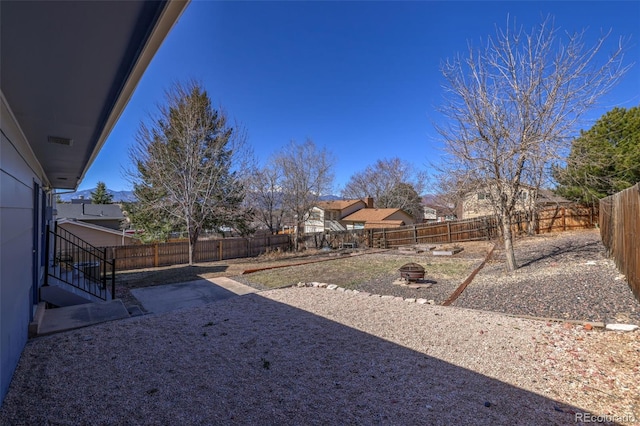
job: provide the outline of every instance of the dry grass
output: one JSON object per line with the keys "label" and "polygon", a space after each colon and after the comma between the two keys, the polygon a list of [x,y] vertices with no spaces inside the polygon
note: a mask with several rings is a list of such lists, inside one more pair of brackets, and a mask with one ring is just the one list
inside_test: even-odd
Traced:
{"label": "dry grass", "polygon": [[345,288],[352,288],[383,275],[396,274],[399,267],[408,262],[418,263],[425,267],[430,278],[442,279],[457,278],[464,280],[473,261],[466,259],[452,259],[438,258],[428,255],[418,256],[377,253],[373,254],[343,258],[330,262],[315,263],[263,271],[254,273],[247,277],[248,281],[270,288],[275,288],[298,283],[318,281],[336,284]]}
{"label": "dry grass", "polygon": [[294,264],[300,264],[321,259],[331,258],[328,254],[316,251],[309,251],[300,253],[268,253],[264,255],[252,258],[231,259],[222,261],[200,263],[195,265],[180,265],[124,271],[118,271],[116,277],[118,287],[123,287],[128,289],[182,282],[226,276],[233,276],[242,275],[245,270],[261,268],[276,267]]}
{"label": "dry grass", "polygon": [[[346,288],[353,288],[381,277],[388,277],[396,274],[399,267],[408,262],[415,262],[424,266],[430,279],[460,282],[469,274],[474,264],[484,257],[492,245],[486,242],[473,242],[461,244],[464,250],[453,257],[432,256],[428,253],[414,254],[402,253],[397,250],[359,250],[349,255],[350,251],[338,251],[328,252],[316,250],[308,250],[300,253],[284,252],[272,252],[253,258],[233,259],[222,261],[202,263],[193,266],[183,265],[118,272],[116,276],[116,298],[122,299],[126,306],[137,305],[138,301],[130,293],[130,289],[221,277],[238,277],[242,276],[239,280],[261,289],[277,288],[295,284],[301,281],[306,282],[318,281],[334,283]],[[266,269],[247,275],[242,273],[256,269]]]}

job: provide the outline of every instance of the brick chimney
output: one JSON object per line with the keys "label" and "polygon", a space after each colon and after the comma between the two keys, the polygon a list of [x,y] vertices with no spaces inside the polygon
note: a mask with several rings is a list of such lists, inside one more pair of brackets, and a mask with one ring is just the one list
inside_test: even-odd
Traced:
{"label": "brick chimney", "polygon": [[366,208],[374,208],[374,201],[372,197],[369,196],[365,198]]}

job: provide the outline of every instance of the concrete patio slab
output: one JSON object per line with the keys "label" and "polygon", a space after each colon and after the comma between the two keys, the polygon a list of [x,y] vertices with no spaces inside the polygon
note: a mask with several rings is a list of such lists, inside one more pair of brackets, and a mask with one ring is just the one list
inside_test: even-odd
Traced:
{"label": "concrete patio slab", "polygon": [[161,313],[179,309],[196,307],[244,294],[254,293],[258,290],[225,277],[218,278],[197,280],[188,282],[141,288],[131,290],[132,294],[142,305],[147,312],[154,313]]}
{"label": "concrete patio slab", "polygon": [[116,299],[108,302],[96,303],[89,303],[53,309],[46,309],[37,330],[37,335],[44,335],[88,326],[108,321],[123,319],[130,317],[129,313],[120,299]]}

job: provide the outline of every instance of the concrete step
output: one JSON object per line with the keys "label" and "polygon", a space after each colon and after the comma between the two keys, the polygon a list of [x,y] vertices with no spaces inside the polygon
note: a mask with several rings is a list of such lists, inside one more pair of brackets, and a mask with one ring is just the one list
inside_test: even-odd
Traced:
{"label": "concrete step", "polygon": [[[84,303],[91,302],[102,302],[105,300],[93,294],[102,294],[102,297],[110,301],[112,297],[110,290],[101,290],[99,283],[86,280],[67,280],[67,282],[50,275],[49,278],[49,285],[41,288],[41,290],[48,287],[57,287],[69,293],[72,293],[86,300]],[[55,305],[59,307],[64,305]],[[73,285],[69,284],[70,281]]]}
{"label": "concrete step", "polygon": [[54,285],[44,286],[40,289],[40,299],[56,307],[64,307],[84,304],[92,302],[88,297],[84,297],[66,290],[60,287]]}
{"label": "concrete step", "polygon": [[44,303],[38,306],[38,310],[43,309],[44,311],[37,312],[32,323],[29,328],[32,336],[36,335],[39,336],[80,328],[105,322],[122,319],[131,317],[129,313],[120,299],[105,302],[97,303],[88,303],[52,309],[44,309]]}

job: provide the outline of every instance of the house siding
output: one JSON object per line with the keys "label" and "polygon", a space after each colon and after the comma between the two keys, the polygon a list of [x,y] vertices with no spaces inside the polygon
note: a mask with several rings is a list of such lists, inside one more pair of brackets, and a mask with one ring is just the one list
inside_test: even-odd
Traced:
{"label": "house siding", "polygon": [[399,211],[392,214],[385,219],[386,220],[401,220],[403,221],[405,225],[411,225],[415,223],[415,219],[411,216],[401,211]]}
{"label": "house siding", "polygon": [[107,247],[129,245],[132,243],[130,237],[124,237],[124,245],[122,235],[117,235],[108,231],[102,231],[85,227],[71,223],[65,223],[58,226],[66,230],[95,247]]}
{"label": "house siding", "polygon": [[310,212],[309,218],[305,221],[304,226],[304,233],[313,233],[324,232],[324,228],[325,212],[323,209],[317,207],[313,207]]}
{"label": "house siding", "polygon": [[344,208],[333,208],[313,207],[310,212],[310,216],[304,224],[305,233],[314,233],[323,232],[329,229],[327,226],[327,221],[335,221],[341,225],[345,229],[347,229],[347,224],[342,219],[366,207],[366,203],[360,200]]}
{"label": "house siding", "polygon": [[[491,195],[489,191],[479,191],[475,192],[471,192],[464,197],[460,217],[462,219],[469,219],[486,216],[494,215],[495,211],[491,199]],[[516,211],[524,211],[531,207],[533,196],[532,192],[526,188],[521,188],[521,192],[524,198],[519,198],[514,207]],[[482,197],[478,195],[482,193]],[[493,196],[498,196],[494,194]]]}
{"label": "house siding", "polygon": [[[40,261],[35,266],[38,279],[34,281],[34,257],[41,260],[42,244],[40,238],[34,239],[34,232],[39,236],[42,230],[34,228],[34,214],[40,218],[44,213],[46,206],[42,206],[34,213],[34,197],[42,200],[41,190],[35,193],[36,189],[43,185],[44,172],[33,154],[5,100],[4,96],[0,94],[0,257],[0,403],[7,392],[14,371],[28,337],[28,325],[32,317],[34,294],[41,284],[44,271]],[[34,240],[39,241],[34,248]]]}
{"label": "house siding", "polygon": [[352,205],[346,208],[341,212],[341,216],[340,219],[341,219],[364,208],[366,208],[366,203],[362,202],[360,202]]}

